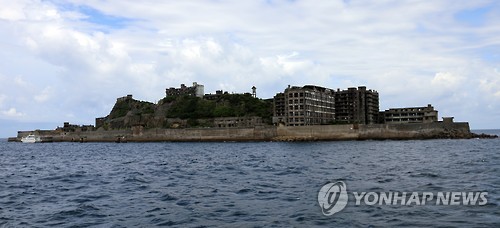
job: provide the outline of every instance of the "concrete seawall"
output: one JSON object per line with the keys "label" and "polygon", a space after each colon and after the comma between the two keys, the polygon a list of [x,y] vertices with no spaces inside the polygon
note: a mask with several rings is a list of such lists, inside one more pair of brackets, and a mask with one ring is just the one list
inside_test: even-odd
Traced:
{"label": "concrete seawall", "polygon": [[104,130],[77,132],[64,132],[53,130],[19,131],[15,141],[20,141],[21,138],[32,133],[46,139],[46,141],[61,142],[144,142],[171,141],[304,141],[327,140],[364,140],[373,139],[377,140],[390,139],[421,139],[444,138],[471,138],[472,136],[468,123],[439,122],[429,123],[391,124],[357,125],[358,124],[335,125],[291,126],[275,126],[244,128],[196,128],[174,129],[145,129],[139,126],[131,129],[106,131]]}
{"label": "concrete seawall", "polygon": [[359,135],[359,130],[354,128],[354,125],[316,125],[312,126],[299,126],[277,127],[277,134],[274,140],[283,141],[292,141],[299,140],[297,141],[318,140],[353,140],[358,139]]}
{"label": "concrete seawall", "polygon": [[461,123],[453,123],[435,122],[433,123],[405,124],[390,124],[368,125],[360,125],[359,128],[360,129],[358,138],[361,139],[421,139],[444,138],[470,138],[471,134],[469,124],[465,122]]}

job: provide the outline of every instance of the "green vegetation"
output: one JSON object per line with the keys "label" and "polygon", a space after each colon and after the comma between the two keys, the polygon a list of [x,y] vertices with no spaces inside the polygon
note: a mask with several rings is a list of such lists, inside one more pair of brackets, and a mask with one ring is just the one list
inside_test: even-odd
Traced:
{"label": "green vegetation", "polygon": [[[124,98],[118,99],[102,126],[106,129],[118,129],[127,128],[136,125],[141,125],[147,128],[162,127],[171,127],[175,125],[194,127],[213,127],[214,123],[208,119],[220,117],[245,117],[256,116],[261,117],[264,123],[271,124],[272,114],[272,101],[255,98],[248,94],[223,94],[215,100],[208,100],[192,96],[174,96],[166,97],[157,104],[148,102],[135,100],[130,98]],[[174,122],[170,122],[164,118],[183,119],[178,124]]]}
{"label": "green vegetation", "polygon": [[[215,106],[215,104],[209,101],[201,99],[197,97],[187,96],[181,96],[175,98],[172,103],[166,114],[168,118],[194,119],[201,118],[209,118],[213,116],[211,111]],[[170,101],[174,98],[169,98]],[[164,101],[168,99],[166,98]]]}
{"label": "green vegetation", "polygon": [[126,116],[129,111],[131,111],[135,114],[137,115],[148,114],[154,114],[155,110],[155,105],[152,103],[143,101],[139,101],[131,99],[126,99],[122,100],[119,100],[116,102],[109,115],[109,119],[113,119],[122,117]]}
{"label": "green vegetation", "polygon": [[139,114],[154,114],[155,112],[155,105],[152,103],[141,101],[139,107]]}
{"label": "green vegetation", "polygon": [[122,100],[124,101],[117,101],[111,111],[109,115],[109,118],[112,119],[123,117],[126,115],[131,108],[129,102],[126,100]]}
{"label": "green vegetation", "polygon": [[[264,101],[246,94],[224,94],[217,100],[205,100],[197,97],[187,96],[183,96],[175,97],[175,101],[172,102],[171,105],[166,114],[167,118],[196,119],[205,118],[224,117],[259,116],[266,120],[271,119],[272,113],[272,103],[268,101]],[[168,98],[169,100],[173,100],[173,98]],[[163,101],[167,101],[167,97]]]}
{"label": "green vegetation", "polygon": [[170,96],[163,98],[161,101],[161,103],[169,103],[174,101],[178,98],[175,96]]}

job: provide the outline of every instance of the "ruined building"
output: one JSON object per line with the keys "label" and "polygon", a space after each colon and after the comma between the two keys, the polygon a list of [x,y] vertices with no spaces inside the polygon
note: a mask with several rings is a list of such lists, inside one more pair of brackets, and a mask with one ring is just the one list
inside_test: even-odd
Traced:
{"label": "ruined building", "polygon": [[367,90],[365,86],[361,86],[357,88],[353,87],[343,90],[338,89],[335,93],[335,122],[349,124],[347,123],[370,124],[374,124],[378,122],[379,106],[379,95],[377,91],[373,90]]}
{"label": "ruined building", "polygon": [[335,123],[350,124],[354,123],[363,124],[374,124],[378,122],[379,108],[379,96],[377,91],[371,90],[367,90],[365,86],[361,86],[357,88],[349,88],[346,90],[339,90],[335,91],[331,89],[312,85],[307,85],[302,87],[290,86],[281,93],[277,93],[274,97],[273,122],[275,125],[298,126],[308,125],[331,124]]}
{"label": "ruined building", "polygon": [[193,86],[189,87],[185,86],[185,84],[181,84],[180,88],[173,88],[175,87],[167,88],[166,91],[166,97],[173,96],[183,95],[187,95],[194,96],[202,98],[204,95],[204,86],[195,82],[193,82]]}
{"label": "ruined building", "polygon": [[438,121],[438,111],[434,109],[434,108],[430,103],[425,107],[413,107],[397,108],[393,108],[380,112],[381,119],[381,123],[393,124],[404,123],[429,123]]}
{"label": "ruined building", "polygon": [[273,119],[273,123],[277,125],[279,124],[289,126],[319,125],[320,124],[332,124],[335,118],[334,92],[330,89],[318,86],[310,85],[305,85],[307,86],[299,87],[295,86],[286,88],[284,92],[276,94],[274,98]]}
{"label": "ruined building", "polygon": [[226,91],[220,90],[216,90],[216,93],[214,94],[205,94],[203,98],[207,100],[215,100],[219,99],[224,95],[230,94]]}

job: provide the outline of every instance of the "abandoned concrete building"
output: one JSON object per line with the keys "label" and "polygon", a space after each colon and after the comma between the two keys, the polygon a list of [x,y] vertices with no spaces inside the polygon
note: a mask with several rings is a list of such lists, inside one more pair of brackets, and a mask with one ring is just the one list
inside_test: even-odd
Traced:
{"label": "abandoned concrete building", "polygon": [[216,90],[216,93],[215,94],[209,93],[211,94],[205,94],[203,97],[204,99],[209,100],[216,100],[220,99],[223,95],[228,94],[230,94],[226,91],[220,90]]}
{"label": "abandoned concrete building", "polygon": [[171,96],[184,95],[188,95],[192,96],[201,97],[201,99],[204,95],[204,86],[195,82],[193,82],[193,86],[188,87],[184,84],[182,84],[181,83],[180,88],[173,88],[175,87],[167,88],[166,91],[166,95],[167,97]]}
{"label": "abandoned concrete building", "polygon": [[302,87],[295,86],[289,87],[282,93],[278,93],[274,96],[273,121],[274,125],[296,126],[326,124],[340,123],[347,124],[351,123],[366,124],[374,124],[378,122],[379,108],[379,96],[377,91],[371,90],[367,90],[365,86],[361,86],[357,88],[349,88],[346,90],[337,89],[337,91],[327,88],[311,85],[307,85]]}
{"label": "abandoned concrete building", "polygon": [[377,91],[373,90],[367,90],[365,86],[359,86],[358,88],[352,87],[346,90],[342,90],[338,89],[335,93],[335,123],[342,123],[346,124],[350,123],[367,124],[374,124],[378,122],[379,106],[379,95]]}
{"label": "abandoned concrete building", "polygon": [[57,126],[56,131],[67,132],[79,132],[92,131],[96,128],[92,125],[79,125],[71,124],[68,122],[64,122],[63,125],[63,127],[58,127]]}
{"label": "abandoned concrete building", "polygon": [[335,119],[335,110],[334,101],[335,103],[334,91],[330,89],[318,86],[310,85],[306,85],[302,87],[295,86],[286,88],[284,92],[276,94],[274,98],[273,119],[273,124],[280,124],[288,126],[301,126],[308,125],[331,124]]}
{"label": "abandoned concrete building", "polygon": [[382,123],[392,124],[403,123],[427,123],[434,122],[438,121],[438,111],[434,109],[434,108],[430,103],[425,107],[413,107],[397,108],[393,108],[380,112],[380,114],[383,118]]}
{"label": "abandoned concrete building", "polygon": [[133,98],[133,95],[129,94],[129,95],[117,98],[117,102],[125,101],[134,99]]}

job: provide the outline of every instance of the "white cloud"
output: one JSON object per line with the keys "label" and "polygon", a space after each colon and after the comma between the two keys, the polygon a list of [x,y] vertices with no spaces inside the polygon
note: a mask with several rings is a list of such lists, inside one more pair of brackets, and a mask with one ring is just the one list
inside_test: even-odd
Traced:
{"label": "white cloud", "polygon": [[[291,54],[283,55],[278,55],[275,57],[266,57],[259,59],[265,71],[266,70],[270,70],[280,75],[281,74],[291,75],[295,74],[300,71],[303,71],[308,68],[311,68],[313,64],[310,60],[299,59],[299,52],[292,52]],[[307,72],[302,72],[305,73]]]}
{"label": "white cloud", "polygon": [[53,94],[54,92],[51,86],[44,88],[40,93],[34,96],[34,100],[38,102],[45,102],[49,100]]}
{"label": "white cloud", "polygon": [[17,86],[24,87],[28,84],[21,76],[17,76],[14,78],[14,82]]}
{"label": "white cloud", "polygon": [[17,111],[16,108],[10,108],[10,109],[3,111],[2,112],[3,115],[7,117],[21,117],[25,116],[25,114]]}
{"label": "white cloud", "polygon": [[0,8],[0,19],[12,21],[20,20],[25,18],[24,14],[23,9],[26,3],[25,1],[14,1],[2,0],[4,1],[0,1],[1,6],[10,6],[8,7],[4,7]]}
{"label": "white cloud", "polygon": [[481,77],[483,78],[479,80],[479,88],[481,92],[487,96],[492,96],[498,99],[500,94],[500,74],[494,74],[489,77],[485,76]]}
{"label": "white cloud", "polygon": [[447,72],[437,72],[431,82],[432,85],[439,89],[445,90],[456,89],[462,82],[464,78],[461,76]]}

